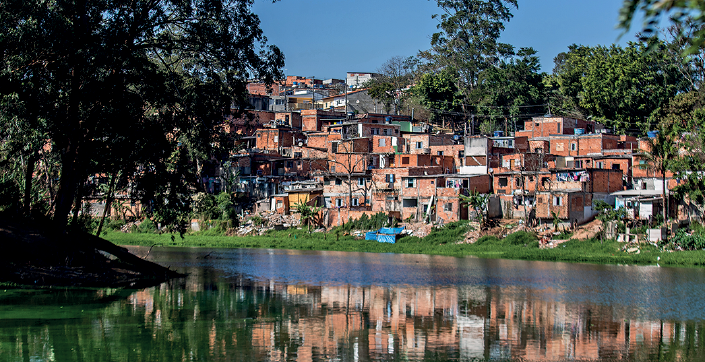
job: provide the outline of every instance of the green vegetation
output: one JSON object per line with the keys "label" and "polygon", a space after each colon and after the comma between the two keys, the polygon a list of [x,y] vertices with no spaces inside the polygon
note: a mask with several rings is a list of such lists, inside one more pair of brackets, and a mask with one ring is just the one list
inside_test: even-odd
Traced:
{"label": "green vegetation", "polygon": [[271,230],[261,236],[230,237],[217,234],[216,230],[194,234],[187,234],[183,239],[175,238],[168,234],[128,234],[112,231],[105,233],[104,237],[117,244],[128,245],[233,248],[269,248],[303,250],[322,250],[439,255],[460,257],[471,256],[490,258],[611,264],[629,264],[673,266],[705,266],[705,250],[691,251],[668,252],[669,245],[641,244],[638,253],[630,253],[626,251],[625,244],[610,240],[569,240],[554,248],[541,249],[535,235],[525,231],[513,233],[502,239],[492,236],[484,236],[472,244],[462,243],[465,233],[471,230],[467,221],[448,223],[444,228],[435,228],[427,237],[406,236],[400,237],[396,244],[381,243],[352,236],[340,227],[326,233],[310,233],[305,229]]}

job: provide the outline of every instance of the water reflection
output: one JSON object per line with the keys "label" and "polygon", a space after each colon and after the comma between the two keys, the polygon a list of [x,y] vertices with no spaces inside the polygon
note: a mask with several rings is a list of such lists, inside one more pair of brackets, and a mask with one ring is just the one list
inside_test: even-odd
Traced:
{"label": "water reflection", "polygon": [[[194,361],[269,361],[292,360],[300,361],[439,360],[501,359],[550,361],[563,360],[634,360],[693,361],[705,359],[701,346],[703,342],[703,271],[699,269],[679,269],[605,266],[384,254],[242,250],[168,249],[151,253],[159,261],[190,273],[190,277],[140,291],[107,293],[103,291],[69,292],[29,292],[0,300],[0,361]],[[9,319],[14,309],[23,311],[20,317]],[[47,312],[32,319],[30,310]]]}

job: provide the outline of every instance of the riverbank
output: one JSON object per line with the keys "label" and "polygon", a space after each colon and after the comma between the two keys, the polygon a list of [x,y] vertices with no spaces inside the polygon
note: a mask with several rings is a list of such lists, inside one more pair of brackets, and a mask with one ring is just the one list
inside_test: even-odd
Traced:
{"label": "riverbank", "polygon": [[184,276],[166,268],[135,256],[126,250],[103,239],[81,231],[63,232],[56,230],[49,221],[19,218],[11,218],[0,216],[0,246],[4,251],[0,256],[0,285],[7,287],[15,286],[50,287],[59,286],[63,287],[134,288],[157,285],[168,279]]}
{"label": "riverbank", "polygon": [[400,238],[395,244],[364,240],[358,236],[332,232],[325,233],[321,232],[308,233],[305,229],[272,230],[261,236],[227,236],[185,235],[183,239],[169,235],[109,232],[102,237],[119,245],[207,247],[216,248],[260,248],[391,253],[440,255],[459,257],[472,256],[484,258],[496,258],[526,260],[611,264],[678,266],[705,266],[705,251],[664,252],[652,244],[641,244],[637,247],[624,248],[624,243],[608,240],[602,241],[594,239],[566,241],[555,248],[540,248],[537,238],[528,232],[518,232],[501,239],[490,236],[484,237],[472,244],[459,243],[464,237],[468,230],[467,224],[449,224],[446,228],[433,230],[428,236],[421,238],[408,236]]}

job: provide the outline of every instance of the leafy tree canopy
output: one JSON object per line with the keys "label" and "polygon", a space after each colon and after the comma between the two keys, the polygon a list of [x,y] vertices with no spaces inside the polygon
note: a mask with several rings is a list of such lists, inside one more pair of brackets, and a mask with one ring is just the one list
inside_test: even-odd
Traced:
{"label": "leafy tree canopy", "polygon": [[485,70],[498,65],[500,60],[513,54],[513,47],[498,41],[505,23],[512,18],[511,8],[517,8],[517,0],[437,0],[438,7],[444,12],[433,16],[440,21],[437,27],[439,31],[433,34],[431,40],[431,46],[429,50],[420,52],[419,57],[425,60],[424,70],[428,72],[435,72],[442,70],[449,72],[455,82],[455,87],[460,93],[462,101],[459,105],[467,118],[474,110],[470,105],[471,94],[479,85],[480,74]]}
{"label": "leafy tree canopy", "polygon": [[557,90],[552,103],[561,113],[586,118],[590,115],[609,127],[622,132],[626,131],[639,134],[653,125],[648,122],[649,118],[655,110],[664,105],[679,92],[687,88],[683,78],[678,75],[677,67],[662,43],[652,46],[642,43],[631,43],[625,48],[615,45],[590,47],[573,45],[569,47],[569,51],[557,57],[552,81]]}
{"label": "leafy tree canopy", "polygon": [[[214,146],[222,145],[218,126],[233,105],[245,104],[246,79],[256,77],[268,82],[281,75],[283,56],[277,47],[267,45],[257,17],[249,10],[253,0],[225,0],[169,1],[139,0],[126,2],[71,0],[53,1],[28,1],[11,0],[0,3],[0,47],[3,51],[0,72],[0,94],[3,100],[2,129],[12,122],[20,122],[30,125],[41,124],[40,133],[35,139],[50,140],[53,152],[60,157],[60,183],[55,199],[54,220],[63,224],[82,183],[90,172],[109,172],[118,169],[133,169],[137,163],[149,165],[147,173],[159,170],[172,173],[175,181],[185,172],[184,155],[207,155]],[[172,199],[170,208],[182,202]],[[166,194],[177,191],[174,185]],[[163,185],[161,177],[153,177]]]}
{"label": "leafy tree canopy", "polygon": [[705,0],[624,0],[620,10],[618,27],[622,28],[625,33],[631,28],[634,19],[637,13],[643,13],[644,17],[644,22],[641,30],[643,38],[657,36],[659,23],[664,17],[668,17],[677,24],[681,24],[686,22],[690,22],[697,28],[692,32],[679,32],[677,36],[689,45],[683,49],[684,54],[694,54],[705,48]]}

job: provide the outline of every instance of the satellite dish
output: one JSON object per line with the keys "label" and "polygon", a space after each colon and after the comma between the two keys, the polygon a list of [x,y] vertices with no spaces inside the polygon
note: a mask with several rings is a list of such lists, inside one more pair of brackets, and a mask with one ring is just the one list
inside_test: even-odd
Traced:
{"label": "satellite dish", "polygon": [[299,141],[298,144],[299,147],[302,147],[303,146],[303,142],[301,141]]}

